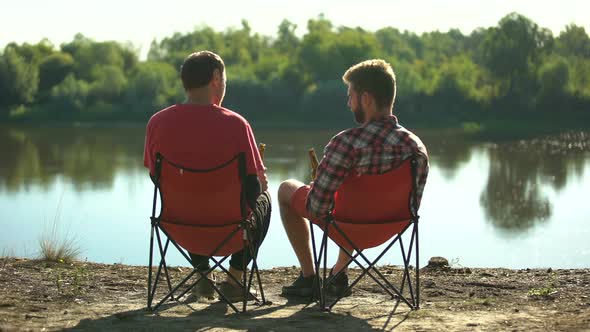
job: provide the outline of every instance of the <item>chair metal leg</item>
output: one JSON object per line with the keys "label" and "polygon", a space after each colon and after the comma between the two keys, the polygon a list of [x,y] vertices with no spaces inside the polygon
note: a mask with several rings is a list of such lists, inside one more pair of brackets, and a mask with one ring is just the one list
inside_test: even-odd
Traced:
{"label": "chair metal leg", "polygon": [[[355,279],[347,289],[352,289],[362,278],[366,274],[391,296],[393,297],[397,296],[405,302],[409,306],[411,306],[410,302],[402,295],[400,291],[387,280],[375,266],[376,260],[371,263],[368,259],[364,254],[360,253],[357,255],[360,255],[368,266],[364,267],[356,258],[347,252],[347,253],[351,259],[351,263],[353,261],[361,268],[363,272]],[[340,296],[335,300],[328,306],[328,310],[329,310],[344,296]],[[378,275],[378,278],[371,273],[371,270]],[[379,279],[379,277],[385,284],[385,286]]]}
{"label": "chair metal leg", "polygon": [[259,245],[258,243],[254,249],[254,255],[252,255],[252,272],[255,272],[256,274],[257,279],[259,288],[260,289],[261,297],[262,302],[260,304],[265,306],[266,302],[264,291],[262,284],[262,281],[260,276],[260,272],[258,266],[257,259],[259,251]]}
{"label": "chair metal leg", "polygon": [[151,306],[153,298],[151,290],[152,288],[152,273],[153,255],[153,251],[154,231],[154,227],[156,227],[152,225],[151,229],[150,242],[149,256],[148,271],[148,293],[147,306],[151,311]]}
{"label": "chair metal leg", "polygon": [[[249,291],[246,278],[246,271],[247,265],[246,254],[242,255],[243,259],[242,264],[242,282],[243,294],[242,303],[243,301],[242,313],[246,313],[247,293],[248,295]],[[246,230],[243,230],[244,237],[243,240],[243,250],[247,250],[248,243],[247,232]]]}
{"label": "chair metal leg", "polygon": [[261,279],[259,270],[257,265],[256,263],[256,268],[255,272],[257,276],[257,279],[259,287],[261,294],[262,303],[260,304],[264,305],[267,303],[265,297],[264,290],[263,288]]}
{"label": "chair metal leg", "polygon": [[[160,250],[161,258],[161,262],[164,268],[164,270],[166,277],[168,287],[170,292],[172,292],[172,288],[170,280],[170,277],[165,259],[166,254],[170,240],[168,238],[165,245],[165,247],[163,250],[162,247],[161,240],[158,229],[156,229],[156,237],[158,242],[158,246]],[[172,301],[174,298],[174,294],[172,294],[171,297]]]}
{"label": "chair metal leg", "polygon": [[182,280],[179,284],[175,286],[173,290],[166,295],[154,308],[153,311],[155,311],[166,301],[170,298],[171,298],[173,293],[175,292],[187,282],[196,272],[196,270],[193,270],[189,275]]}
{"label": "chair metal leg", "polygon": [[[312,298],[315,298],[316,294],[317,296],[321,307],[324,305],[324,300],[322,295],[321,288],[319,273],[319,269],[321,257],[318,257],[318,253],[316,249],[314,230],[313,223],[309,220],[309,224],[311,235],[312,249],[314,264],[314,268],[315,272],[314,276],[313,287],[314,293],[312,294]],[[320,244],[320,251],[319,255],[321,255],[323,248]]]}
{"label": "chair metal leg", "polygon": [[161,273],[162,271],[162,267],[164,263],[161,259],[160,262],[159,261],[157,272],[155,273],[153,286],[151,292],[151,297],[154,298],[156,290],[157,289],[160,278]]}
{"label": "chair metal leg", "polygon": [[151,311],[151,305],[153,300],[152,289],[152,272],[153,256],[154,236],[154,232],[157,225],[157,220],[155,216],[156,210],[157,201],[158,193],[158,185],[156,184],[153,191],[152,211],[150,219],[151,228],[150,237],[149,261],[148,270],[148,300],[147,306]]}
{"label": "chair metal leg", "polygon": [[415,269],[416,269],[415,273],[416,277],[416,299],[415,308],[418,309],[420,308],[420,289],[419,268],[419,243],[418,224],[418,220],[416,220],[415,223],[415,246],[416,264]]}
{"label": "chair metal leg", "polygon": [[414,288],[412,285],[412,281],[410,275],[410,271],[409,266],[412,253],[413,243],[414,245],[415,235],[414,228],[412,228],[412,233],[408,249],[407,256],[406,254],[402,238],[399,239],[400,243],[400,250],[402,255],[402,259],[404,264],[404,271],[401,285],[400,290],[403,294],[405,283],[407,280],[410,295],[412,302],[413,306],[415,306],[416,299],[415,296]]}
{"label": "chair metal leg", "polygon": [[326,223],[326,227],[323,236],[322,244],[323,248],[323,276],[321,286],[321,298],[323,299],[323,303],[321,303],[321,311],[330,311],[331,308],[326,308],[326,297],[327,275],[326,277],[327,269],[327,255],[328,245],[329,223]]}
{"label": "chair metal leg", "polygon": [[[418,242],[417,221],[412,228],[412,233],[409,246],[408,247],[408,252],[406,257],[405,251],[400,237],[400,245],[402,254],[402,258],[404,263],[404,272],[402,280],[401,291],[403,292],[404,283],[407,279],[410,294],[412,301],[412,309],[415,310],[419,309],[419,255]],[[410,270],[409,266],[412,252],[415,245],[415,257],[416,261],[415,272],[415,278],[414,287],[412,287],[412,283],[410,275]]]}
{"label": "chair metal leg", "polygon": [[[262,305],[266,304],[266,302],[259,271],[257,261],[257,256],[259,251],[258,244],[250,242],[248,246],[248,250],[250,251],[252,259],[252,267],[250,271],[250,276],[248,282],[248,290],[251,290],[252,280],[256,273],[259,290],[260,288],[262,302],[260,302],[256,296],[256,300],[258,305]],[[254,237],[250,230],[250,238],[254,238]]]}
{"label": "chair metal leg", "polygon": [[[166,242],[166,245],[162,252],[161,243],[157,227],[155,231],[156,232],[156,236],[158,243],[158,251],[161,257],[160,262],[158,266],[158,269],[154,277],[154,282],[151,291],[149,295],[153,299],[155,295],[163,268],[166,273],[169,291],[170,293],[172,290],[165,260],[163,259],[167,252],[169,241]],[[174,299],[173,295],[171,299]]]}
{"label": "chair metal leg", "polygon": [[[366,273],[370,277],[392,297],[396,296],[409,306],[413,310],[415,306],[414,304],[415,300],[412,295],[412,303],[392,284],[385,277],[376,267],[376,264],[381,257],[387,252],[396,241],[401,240],[401,233],[397,235],[375,260],[372,263],[340,228],[337,224],[333,224],[336,230],[358,254],[353,257],[351,253],[346,252],[351,260],[350,264],[353,260],[363,271],[353,282],[348,288],[352,288]],[[404,273],[408,273],[408,261],[402,253],[404,264]],[[327,310],[329,310],[343,297],[341,296],[331,303]],[[368,265],[366,268],[356,258],[357,255],[361,257],[364,263]],[[324,290],[327,285],[325,284],[321,286]],[[377,276],[373,276],[372,270]],[[386,284],[384,285],[381,281],[382,281]]]}
{"label": "chair metal leg", "polygon": [[[257,280],[261,291],[262,303],[266,303],[259,270],[256,259],[258,251],[251,244],[248,240],[251,236],[245,234],[244,243],[244,250],[248,250],[252,257],[252,271],[250,271],[248,279],[246,255],[243,256],[242,266],[244,272],[240,280],[234,277],[230,274],[228,269],[221,265],[230,256],[225,256],[219,260],[215,259],[215,253],[240,229],[238,228],[224,239],[210,254],[210,259],[215,263],[210,269],[205,272],[200,272],[195,269],[175,286],[172,287],[167,265],[165,258],[169,244],[171,242],[190,264],[192,260],[183,249],[174,241],[170,239],[165,229],[155,226],[152,230],[156,236],[151,235],[150,240],[150,252],[148,278],[148,307],[153,311],[158,310],[163,303],[170,299],[177,299],[183,296],[199,282],[214,270],[219,268],[239,285],[243,288],[242,310],[238,309],[220,290],[215,284],[211,284],[212,288],[216,291],[223,301],[227,303],[236,313],[242,313],[247,311],[247,302],[254,273],[256,273]],[[159,277],[162,273],[162,269],[167,279],[169,292],[156,305],[152,307],[158,283]],[[161,258],[156,276],[152,270],[154,258],[153,254],[154,248],[154,241],[159,242],[157,244]],[[160,229],[168,238],[164,246],[159,233]],[[201,274],[199,278],[190,284],[187,282],[197,273]],[[177,294],[182,286],[187,286],[181,293]]]}

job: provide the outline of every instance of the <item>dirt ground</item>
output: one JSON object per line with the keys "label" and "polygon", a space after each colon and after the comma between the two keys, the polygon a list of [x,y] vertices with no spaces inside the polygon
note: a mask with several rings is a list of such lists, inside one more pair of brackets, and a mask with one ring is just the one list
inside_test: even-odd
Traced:
{"label": "dirt ground", "polygon": [[[0,258],[0,331],[27,330],[106,330],[123,331],[127,330],[272,331],[287,331],[301,329],[336,331],[394,330],[407,331],[498,331],[533,331],[537,330],[590,331],[590,270],[530,270],[447,268],[425,268],[421,270],[421,309],[411,312],[407,306],[386,296],[367,278],[355,286],[352,296],[345,298],[329,312],[320,312],[316,302],[295,301],[279,296],[281,286],[292,282],[299,272],[295,267],[277,268],[261,271],[266,297],[273,303],[262,306],[251,305],[247,314],[236,314],[227,306],[216,300],[188,303],[182,300],[168,302],[155,314],[146,310],[147,268],[142,266],[110,265],[82,262],[70,263],[51,263],[26,259]],[[394,266],[384,266],[380,271],[393,280],[399,279],[402,269]],[[172,268],[174,275],[189,272],[188,268]]]}

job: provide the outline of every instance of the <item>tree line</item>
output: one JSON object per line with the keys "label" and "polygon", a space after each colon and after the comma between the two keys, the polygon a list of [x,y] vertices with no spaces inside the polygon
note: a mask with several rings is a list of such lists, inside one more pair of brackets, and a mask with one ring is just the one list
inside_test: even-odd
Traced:
{"label": "tree line", "polygon": [[204,25],[189,33],[176,33],[159,41],[153,40],[146,60],[141,62],[134,45],[111,41],[96,42],[78,33],[71,42],[55,46],[46,39],[36,44],[8,44],[0,55],[0,120],[62,121],[109,120],[144,120],[163,107],[184,100],[178,69],[185,57],[195,50],[208,49],[221,55],[226,62],[228,79],[225,105],[243,114],[253,121],[284,122],[296,120],[329,122],[346,108],[346,91],[340,77],[350,65],[369,58],[382,58],[391,63],[397,76],[398,92],[394,113],[433,119],[457,119],[463,121],[482,118],[513,115],[528,117],[539,114],[559,111],[561,115],[590,113],[590,38],[583,27],[570,23],[557,37],[522,14],[511,13],[501,19],[496,26],[476,29],[466,36],[456,29],[418,34],[389,27],[370,32],[359,27],[335,26],[322,15],[308,21],[306,33],[299,37],[296,33],[297,25],[284,19],[273,37],[253,32],[247,21],[242,21],[241,27],[218,31]]}

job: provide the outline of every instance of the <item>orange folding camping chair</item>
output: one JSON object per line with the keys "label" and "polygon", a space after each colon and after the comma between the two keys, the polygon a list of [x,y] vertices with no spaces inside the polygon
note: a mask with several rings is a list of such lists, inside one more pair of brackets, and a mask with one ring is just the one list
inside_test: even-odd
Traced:
{"label": "orange folding camping chair", "polygon": [[[265,304],[264,294],[256,260],[257,250],[253,242],[252,225],[248,218],[245,196],[244,181],[246,175],[245,156],[243,152],[215,167],[207,169],[192,169],[176,164],[157,152],[156,159],[150,243],[148,283],[148,308],[155,311],[166,301],[181,298],[201,280],[208,282],[224,301],[236,312],[241,312],[221,291],[207,276],[218,267],[242,287],[243,291],[242,312],[246,312],[247,298],[254,298],[258,304]],[[194,269],[173,287],[168,266],[165,258],[171,243],[191,265],[191,260],[187,252],[209,257],[215,263],[205,272]],[[230,255],[243,249],[249,250],[252,260],[249,276],[244,272],[242,280],[236,280],[222,264]],[[152,306],[159,282],[162,278],[166,280],[168,290],[156,305]],[[255,273],[261,296],[261,301],[249,291]],[[157,243],[157,251],[161,256],[156,272],[153,266],[154,243]],[[157,197],[160,196],[160,214],[156,217]],[[246,256],[244,254],[243,271],[247,271]],[[197,274],[196,280],[189,282]]]}
{"label": "orange folding camping chair", "polygon": [[[320,271],[320,266],[323,260],[323,278],[317,273],[319,292],[320,309],[328,311],[344,296],[342,295],[326,305],[326,291],[331,281],[338,276],[327,277],[327,238],[331,239],[341,248],[353,249],[348,254],[350,259],[349,266],[353,261],[362,270],[359,276],[352,281],[345,293],[350,291],[366,274],[393,298],[404,302],[412,309],[419,309],[419,257],[417,200],[416,193],[418,163],[415,156],[406,160],[398,167],[382,174],[372,175],[363,175],[351,174],[345,179],[335,195],[333,208],[330,214],[322,220],[310,220],[311,235],[314,240],[313,223],[324,230],[318,253],[314,241],[312,240],[316,271]],[[396,286],[391,282],[377,269],[376,264],[396,242],[400,245],[402,260],[404,268],[401,284]],[[371,260],[362,252],[390,241],[375,259]],[[415,248],[415,277],[413,283],[410,272],[410,259]],[[404,247],[402,236],[407,231],[411,232],[408,248]],[[407,282],[409,296],[404,295],[404,288]]]}

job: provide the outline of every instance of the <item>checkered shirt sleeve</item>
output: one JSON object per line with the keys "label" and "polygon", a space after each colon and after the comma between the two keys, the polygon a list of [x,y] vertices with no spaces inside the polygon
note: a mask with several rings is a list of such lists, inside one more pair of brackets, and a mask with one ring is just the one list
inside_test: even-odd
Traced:
{"label": "checkered shirt sleeve", "polygon": [[306,208],[313,216],[323,216],[328,214],[332,208],[334,194],[350,171],[351,167],[353,149],[351,142],[351,137],[347,136],[343,132],[332,139],[326,147],[324,151],[324,155],[318,167],[317,176],[311,188],[307,201]]}

